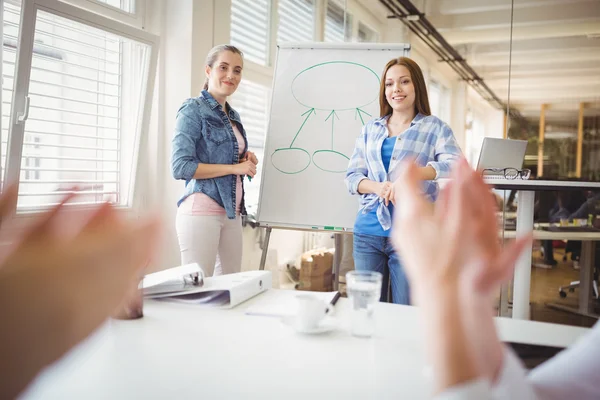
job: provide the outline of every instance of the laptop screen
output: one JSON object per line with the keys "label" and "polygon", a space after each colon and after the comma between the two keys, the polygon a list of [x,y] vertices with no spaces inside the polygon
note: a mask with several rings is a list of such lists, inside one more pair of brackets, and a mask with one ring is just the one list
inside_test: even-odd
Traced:
{"label": "laptop screen", "polygon": [[521,169],[523,164],[527,145],[527,141],[523,140],[504,139],[485,137],[482,146],[477,166],[478,171],[489,168],[512,168]]}

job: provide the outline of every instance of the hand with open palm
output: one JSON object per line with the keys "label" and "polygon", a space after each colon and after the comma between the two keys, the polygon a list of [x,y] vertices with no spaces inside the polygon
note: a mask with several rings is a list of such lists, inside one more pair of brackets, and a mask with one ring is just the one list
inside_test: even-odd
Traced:
{"label": "hand with open palm", "polygon": [[[0,386],[0,398],[14,398],[43,367],[53,362],[97,328],[120,304],[131,287],[138,281],[143,268],[148,263],[157,238],[159,224],[156,218],[146,218],[139,221],[127,220],[119,215],[116,209],[108,203],[82,211],[68,211],[64,205],[73,194],[52,210],[41,215],[16,238],[12,237],[14,242],[0,249],[0,319],[4,322],[0,333],[0,370],[7,372]],[[16,224],[6,220],[16,200],[16,192],[12,187],[0,196],[0,236],[6,236],[6,230],[16,231]]]}

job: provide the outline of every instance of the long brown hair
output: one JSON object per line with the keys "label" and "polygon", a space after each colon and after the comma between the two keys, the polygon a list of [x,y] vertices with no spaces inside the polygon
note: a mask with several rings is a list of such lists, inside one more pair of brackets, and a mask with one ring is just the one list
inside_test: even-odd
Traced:
{"label": "long brown hair", "polygon": [[400,57],[391,60],[387,63],[383,72],[380,84],[380,93],[379,97],[380,109],[380,117],[386,116],[392,113],[393,110],[391,106],[388,102],[385,95],[385,77],[388,71],[392,66],[399,65],[403,66],[407,68],[414,86],[415,94],[415,100],[414,104],[415,110],[415,114],[420,113],[426,116],[431,115],[430,107],[424,77],[422,71],[416,62],[409,58],[405,57]]}
{"label": "long brown hair", "polygon": [[[235,46],[226,44],[221,44],[223,45],[218,45],[214,47],[209,51],[207,56],[205,65],[212,68],[214,64],[217,60],[220,54],[225,51],[229,51],[235,54],[239,54],[242,59],[243,64],[244,57],[242,51]],[[208,78],[206,78],[203,89],[206,90],[208,89]]]}

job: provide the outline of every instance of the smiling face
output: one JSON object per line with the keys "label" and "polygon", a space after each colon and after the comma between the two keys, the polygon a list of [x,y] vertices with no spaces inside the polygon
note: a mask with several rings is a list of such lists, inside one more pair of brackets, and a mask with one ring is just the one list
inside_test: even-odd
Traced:
{"label": "smiling face", "polygon": [[205,70],[208,82],[208,92],[219,102],[223,101],[235,92],[240,82],[242,77],[243,61],[240,55],[230,51],[222,51],[218,56],[212,66],[207,65]]}
{"label": "smiling face", "polygon": [[385,96],[388,103],[395,112],[402,112],[404,113],[413,111],[415,108],[415,89],[411,75],[409,71],[405,66],[397,64],[389,68],[385,75]]}

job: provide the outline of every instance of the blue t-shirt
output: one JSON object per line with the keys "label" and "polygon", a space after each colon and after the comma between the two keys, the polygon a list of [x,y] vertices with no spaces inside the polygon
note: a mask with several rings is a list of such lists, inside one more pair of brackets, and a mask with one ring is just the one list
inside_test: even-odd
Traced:
{"label": "blue t-shirt", "polygon": [[[365,214],[359,211],[354,227],[354,233],[365,234],[379,236],[389,237],[391,230],[384,231],[377,218],[376,209],[375,207],[374,209]],[[385,138],[381,150],[381,156],[386,172],[389,172],[389,166],[395,144],[396,145],[397,137]],[[393,215],[393,206],[391,202],[387,205],[391,215]]]}

